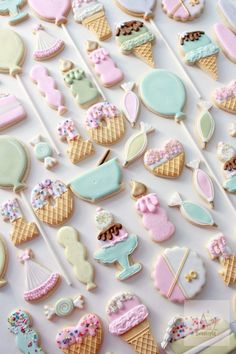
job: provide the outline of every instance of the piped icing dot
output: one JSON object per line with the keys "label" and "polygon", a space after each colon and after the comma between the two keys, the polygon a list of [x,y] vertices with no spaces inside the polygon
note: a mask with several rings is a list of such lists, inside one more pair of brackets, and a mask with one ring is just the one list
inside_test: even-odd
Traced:
{"label": "piped icing dot", "polygon": [[91,128],[98,128],[102,120],[102,119],[109,118],[113,118],[119,116],[120,113],[116,106],[107,102],[101,102],[94,105],[88,109],[86,117],[86,125]]}

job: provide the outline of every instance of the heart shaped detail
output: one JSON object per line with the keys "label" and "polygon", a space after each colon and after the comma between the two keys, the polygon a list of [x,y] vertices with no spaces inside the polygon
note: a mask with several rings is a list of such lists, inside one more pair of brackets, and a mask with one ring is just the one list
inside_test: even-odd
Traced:
{"label": "heart shaped detail", "polygon": [[146,152],[144,158],[144,163],[146,168],[155,175],[160,177],[169,178],[176,178],[180,176],[183,170],[184,165],[185,161],[185,154],[184,149],[181,143],[178,140],[172,139],[167,141],[163,149],[151,149]]}
{"label": "heart shaped detail", "polygon": [[11,233],[11,239],[15,246],[22,244],[22,243],[30,241],[39,235],[39,232],[37,226],[34,222],[31,222],[27,223],[23,217],[16,219],[13,223],[13,229]]}

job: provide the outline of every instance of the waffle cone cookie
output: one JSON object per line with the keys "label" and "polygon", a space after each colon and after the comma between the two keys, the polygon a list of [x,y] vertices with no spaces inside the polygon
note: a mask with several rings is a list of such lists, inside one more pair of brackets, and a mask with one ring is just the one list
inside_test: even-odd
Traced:
{"label": "waffle cone cookie", "polygon": [[217,55],[213,55],[203,58],[200,59],[196,62],[199,68],[207,73],[215,80],[219,79],[218,78],[217,58]]}
{"label": "waffle cone cookie", "polygon": [[222,277],[224,281],[227,286],[234,284],[236,281],[236,256],[234,255],[230,255],[230,256],[224,259],[222,263],[224,269],[219,272],[219,273]]}
{"label": "waffle cone cookie", "polygon": [[132,50],[135,55],[147,64],[152,67],[155,67],[154,59],[153,54],[152,47],[152,43],[150,42],[148,42],[136,47]]}
{"label": "waffle cone cookie", "polygon": [[37,217],[42,221],[52,226],[60,225],[64,223],[71,217],[73,210],[73,196],[70,190],[66,187],[64,183],[57,180],[53,181],[48,179],[43,182],[36,185],[34,189],[32,190],[31,201],[34,211]]}
{"label": "waffle cone cookie", "polygon": [[107,313],[109,318],[109,329],[110,333],[120,336],[130,345],[134,348],[135,353],[140,354],[159,354],[159,349],[157,344],[152,334],[150,329],[150,325],[147,319],[148,315],[148,311],[145,305],[141,304],[137,296],[131,293],[122,293],[112,298],[108,305],[107,309]]}
{"label": "waffle cone cookie", "polygon": [[216,106],[221,109],[227,112],[234,114],[236,114],[236,80],[234,80],[226,86],[222,86],[222,87],[216,89],[213,94],[213,100]]}
{"label": "waffle cone cookie", "polygon": [[101,102],[91,107],[87,112],[86,123],[89,134],[91,138],[95,143],[106,146],[114,144],[120,140],[124,136],[125,130],[125,126],[124,117],[122,113],[113,105],[107,102]]}
{"label": "waffle cone cookie", "polygon": [[57,346],[61,349],[63,353],[68,354],[98,354],[100,351],[100,347],[102,343],[103,333],[101,321],[97,315],[93,314],[88,314],[83,316],[75,327],[67,328],[61,331],[57,334],[56,339]]}

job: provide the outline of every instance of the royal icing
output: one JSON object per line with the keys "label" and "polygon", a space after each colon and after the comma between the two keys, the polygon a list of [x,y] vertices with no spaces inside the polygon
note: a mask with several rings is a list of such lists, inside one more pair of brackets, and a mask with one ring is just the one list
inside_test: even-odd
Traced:
{"label": "royal icing", "polygon": [[89,108],[86,115],[86,123],[87,127],[92,128],[97,128],[100,126],[103,119],[109,119],[117,117],[121,114],[120,113],[116,106],[105,101],[105,102],[98,103]]}
{"label": "royal icing", "polygon": [[33,53],[33,58],[38,61],[50,59],[60,53],[64,48],[65,44],[63,40],[57,39],[52,36],[45,31],[44,27],[40,24],[36,26],[35,25],[33,32],[36,36],[36,48]]}
{"label": "royal icing", "polygon": [[30,73],[30,77],[32,81],[36,84],[37,84],[37,87],[40,92],[45,98],[49,106],[54,109],[57,110],[59,115],[63,115],[67,110],[67,109],[64,105],[64,98],[60,91],[56,89],[56,85],[55,81],[49,74],[47,68],[41,65],[36,65],[31,69]]}
{"label": "royal icing", "polygon": [[29,0],[29,5],[39,18],[41,18],[46,21],[53,22],[57,25],[65,24],[67,22],[67,18],[66,18],[69,12],[71,7],[71,3],[70,0],[47,0],[42,2],[41,0]]}
{"label": "royal icing", "polygon": [[6,1],[1,2],[0,7],[0,15],[10,15],[8,22],[11,25],[15,25],[23,21],[28,18],[28,13],[26,12],[21,12],[20,10],[25,4],[25,0],[11,0],[10,2],[8,1],[4,2]]}
{"label": "royal icing", "polygon": [[74,16],[75,21],[81,23],[87,18],[103,10],[104,8],[103,4],[99,2],[96,0],[73,0],[72,5]]}
{"label": "royal icing", "polygon": [[47,179],[42,182],[36,185],[33,189],[31,195],[31,202],[34,209],[38,209],[42,208],[49,203],[50,198],[56,199],[63,195],[67,190],[67,189],[64,183],[58,180],[53,181],[49,179]]}
{"label": "royal icing", "polygon": [[126,118],[133,128],[135,126],[137,118],[138,118],[140,107],[140,102],[138,97],[135,92],[133,92],[135,86],[135,82],[129,82],[122,84],[121,87],[125,92],[123,100],[125,115]]}
{"label": "royal icing", "polygon": [[34,148],[33,150],[35,155],[38,160],[44,163],[45,168],[50,169],[54,167],[58,162],[58,160],[53,157],[53,150],[49,143],[40,135],[36,136],[30,143]]}
{"label": "royal icing", "polygon": [[92,266],[86,259],[86,250],[82,243],[79,240],[79,235],[76,229],[72,227],[66,226],[60,229],[57,234],[58,241],[65,249],[65,256],[69,263],[73,266],[73,270],[74,274],[78,280],[86,285],[88,291],[96,288],[96,284],[94,282],[94,270]]}
{"label": "royal icing", "polygon": [[233,31],[236,32],[236,19],[235,17],[236,5],[234,0],[218,0],[218,7],[224,18],[228,23]]}
{"label": "royal icing", "polygon": [[3,278],[6,272],[7,265],[8,259],[8,252],[5,241],[4,240],[1,234],[0,236],[0,288],[6,285],[7,283],[7,281]]}
{"label": "royal icing", "polygon": [[98,207],[97,211],[96,220],[98,227],[101,231],[98,236],[98,240],[103,242],[102,248],[94,253],[94,258],[98,261],[102,263],[107,264],[119,263],[122,269],[121,271],[116,274],[117,279],[124,280],[130,277],[140,271],[142,267],[141,264],[137,263],[131,265],[130,263],[129,256],[133,253],[136,248],[138,244],[138,240],[136,235],[129,235],[126,230],[122,225],[118,223],[114,223],[110,213]]}
{"label": "royal icing", "polygon": [[[223,51],[226,55],[231,61],[236,62],[236,35],[228,28],[223,24],[222,23],[219,23],[215,24],[214,29],[217,39],[218,42]],[[235,6],[235,10],[236,12],[236,8]]]}
{"label": "royal icing", "polygon": [[84,300],[82,295],[79,295],[74,298],[68,297],[66,297],[60,298],[55,304],[54,306],[49,305],[45,305],[44,308],[44,313],[47,319],[51,320],[56,316],[60,317],[64,317],[68,316],[73,312],[75,308],[82,309],[83,309],[84,305]]}
{"label": "royal icing", "polygon": [[185,118],[185,113],[181,112],[184,106],[186,101],[186,92],[183,83],[178,76],[166,70],[161,69],[153,70],[144,76],[139,86],[140,95],[143,102],[145,106],[155,113],[165,117],[174,117],[177,122]]}
{"label": "royal icing", "polygon": [[116,0],[117,4],[120,5],[121,9],[124,9],[125,13],[127,11],[131,14],[139,17],[143,17],[146,21],[147,20],[153,17],[154,15],[153,11],[156,5],[156,0],[136,0],[135,3],[131,0]]}
{"label": "royal icing", "polygon": [[221,233],[220,233],[209,241],[207,248],[212,259],[225,259],[229,257],[232,254],[227,244],[227,242],[225,236]]}
{"label": "royal icing", "polygon": [[200,292],[205,283],[206,278],[205,275],[205,269],[202,261],[196,253],[185,247],[174,247],[172,248],[167,248],[158,258],[154,269],[152,275],[155,287],[160,291],[160,293],[171,301],[183,303],[187,300],[192,299],[196,294]]}
{"label": "royal icing", "polygon": [[0,94],[0,131],[1,131],[15,124],[16,124],[26,118],[26,112],[24,108],[14,95],[8,94]]}
{"label": "royal icing", "polygon": [[4,221],[10,221],[11,223],[22,217],[22,213],[21,213],[19,204],[16,198],[12,200],[9,200],[2,204],[1,207],[1,214],[3,217]]}
{"label": "royal icing", "polygon": [[31,326],[31,322],[29,314],[23,310],[19,309],[19,310],[12,312],[8,318],[9,329],[16,337],[16,343],[19,351],[25,354],[34,354],[36,353],[41,354],[45,353],[39,345],[39,338],[38,334]]}
{"label": "royal icing", "polygon": [[226,86],[221,87],[216,89],[214,92],[214,98],[216,102],[221,103],[228,100],[233,99],[236,97],[236,79]]}
{"label": "royal icing", "polygon": [[233,146],[230,145],[222,142],[219,142],[217,146],[217,157],[223,164],[222,168],[223,170],[223,175],[225,179],[223,186],[227,191],[232,192],[236,192],[236,162],[235,164],[236,156],[236,152]]}
{"label": "royal icing", "polygon": [[185,22],[186,21],[190,21],[199,16],[202,12],[204,8],[205,4],[205,0],[162,0],[162,7],[164,12],[170,17],[176,20]]}
{"label": "royal icing", "polygon": [[215,123],[214,119],[209,111],[212,106],[211,103],[209,103],[205,101],[199,101],[198,105],[201,111],[200,112],[197,119],[197,132],[199,137],[202,144],[202,148],[204,149],[209,141],[210,141],[214,133],[215,129]]}

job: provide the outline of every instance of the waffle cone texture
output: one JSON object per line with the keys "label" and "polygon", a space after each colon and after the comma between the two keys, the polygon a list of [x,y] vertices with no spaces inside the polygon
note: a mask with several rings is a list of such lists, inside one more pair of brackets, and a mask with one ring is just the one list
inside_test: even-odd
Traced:
{"label": "waffle cone texture", "polygon": [[220,273],[226,285],[228,286],[235,283],[236,281],[236,258],[234,255],[230,255],[229,257],[224,260],[223,264],[224,268]]}
{"label": "waffle cone texture", "polygon": [[98,354],[102,341],[102,328],[100,327],[97,331],[95,336],[92,336],[88,335],[84,337],[82,342],[80,343],[76,343],[72,345],[67,349],[63,349],[63,353],[68,354]]}
{"label": "waffle cone texture", "polygon": [[132,49],[133,54],[139,58],[147,64],[152,67],[155,67],[154,59],[152,49],[152,42],[148,42],[146,43],[145,43]]}
{"label": "waffle cone texture", "polygon": [[167,178],[176,178],[180,176],[182,172],[184,166],[185,158],[185,153],[183,152],[177,156],[158,166],[153,169],[150,169],[149,166],[145,165],[146,168],[152,173],[157,176]]}
{"label": "waffle cone texture", "polygon": [[95,152],[95,150],[93,144],[90,140],[83,140],[79,135],[76,139],[72,140],[68,140],[68,144],[69,146],[67,151],[69,159],[74,164],[76,164],[94,154]]}
{"label": "waffle cone texture", "polygon": [[217,55],[213,54],[215,55],[208,56],[204,58],[199,59],[196,63],[200,69],[207,73],[215,80],[219,79],[218,78],[218,70],[216,60],[217,62]]}
{"label": "waffle cone texture", "polygon": [[39,232],[37,226],[34,222],[27,223],[25,219],[23,217],[16,219],[12,224],[13,228],[11,232],[11,239],[14,245],[17,246],[21,244],[29,241],[33,239],[39,235]]}
{"label": "waffle cone texture", "polygon": [[236,114],[236,97],[232,97],[232,98],[225,100],[221,102],[219,102],[215,101],[216,105],[221,109],[227,112],[234,114]]}
{"label": "waffle cone texture", "polygon": [[111,37],[112,36],[112,32],[104,11],[102,10],[87,18],[83,20],[82,24],[86,27],[97,36],[98,39],[102,41],[107,39]]}

